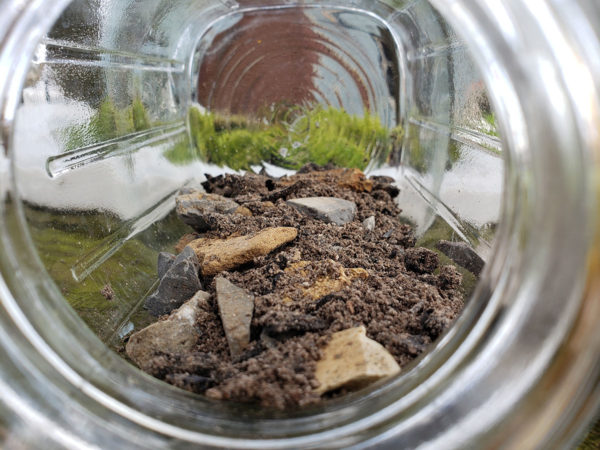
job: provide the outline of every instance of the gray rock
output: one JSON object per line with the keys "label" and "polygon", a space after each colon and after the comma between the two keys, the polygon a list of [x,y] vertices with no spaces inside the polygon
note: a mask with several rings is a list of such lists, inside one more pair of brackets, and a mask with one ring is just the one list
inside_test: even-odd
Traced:
{"label": "gray rock", "polygon": [[166,252],[160,252],[158,256],[157,268],[158,274],[158,279],[162,279],[175,260],[176,256],[170,253]]}
{"label": "gray rock", "polygon": [[343,225],[350,222],[354,219],[357,210],[356,203],[347,200],[331,197],[311,197],[289,200],[288,199],[287,203],[297,209],[302,213],[326,222],[333,223],[339,225]]}
{"label": "gray rock", "polygon": [[198,291],[195,295],[176,310],[165,320],[159,321],[133,334],[128,341],[126,347],[127,355],[143,370],[149,369],[156,352],[176,354],[182,354],[193,351],[197,343],[199,333],[196,324],[201,308],[201,304],[209,299],[211,295],[203,291]]}
{"label": "gray rock", "polygon": [[215,194],[211,194],[199,192],[193,192],[195,193],[179,195],[176,199],[176,213],[184,223],[188,224],[198,232],[203,232],[212,229],[223,215],[233,213],[238,209],[240,205],[231,199]]}
{"label": "gray rock", "polygon": [[250,328],[254,306],[254,297],[243,289],[236,286],[228,280],[219,276],[216,280],[216,290],[219,312],[230,350],[232,358],[239,356],[250,341]]}
{"label": "gray rock", "polygon": [[442,240],[436,244],[436,248],[439,250],[455,262],[477,276],[479,275],[483,268],[485,263],[475,252],[469,245],[464,242],[453,242]]}
{"label": "gray rock", "polygon": [[183,251],[177,256],[161,280],[156,291],[147,298],[145,302],[145,306],[153,316],[158,316],[167,314],[180,306],[187,300],[191,298],[197,291],[203,289],[199,277],[199,270],[200,264],[195,252],[189,247],[185,247]]}
{"label": "gray rock", "polygon": [[362,222],[363,227],[368,231],[371,232],[375,229],[375,218],[374,216],[370,216]]}

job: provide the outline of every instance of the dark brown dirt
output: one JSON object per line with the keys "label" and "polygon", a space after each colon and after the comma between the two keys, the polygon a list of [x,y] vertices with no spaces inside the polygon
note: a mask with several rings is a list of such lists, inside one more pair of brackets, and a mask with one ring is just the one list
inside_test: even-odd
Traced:
{"label": "dark brown dirt", "polygon": [[[272,226],[291,226],[298,229],[298,237],[288,245],[237,270],[222,274],[235,284],[256,295],[252,327],[252,341],[243,354],[232,362],[214,296],[208,301],[198,322],[201,335],[195,353],[190,355],[156,355],[152,375],[180,387],[218,399],[258,403],[264,406],[283,409],[322,401],[313,391],[318,384],[313,375],[321,350],[331,333],[363,324],[368,336],[380,343],[392,354],[400,366],[405,366],[424,351],[455,319],[463,307],[463,295],[460,290],[461,276],[452,266],[439,267],[438,254],[425,248],[414,248],[415,239],[410,226],[399,222],[400,211],[392,198],[399,192],[384,176],[368,180],[362,174],[308,167],[293,176],[275,179],[260,175],[227,175],[208,179],[204,184],[206,191],[230,197],[251,210],[254,216],[226,215],[204,236],[223,238],[234,235],[244,235]],[[358,208],[355,221],[342,226],[325,223],[303,215],[284,202],[289,199],[310,196],[331,196],[354,201]],[[338,279],[341,267],[366,269],[369,277],[357,277],[343,289],[315,299],[305,294],[305,289],[318,279]],[[375,216],[375,229],[369,232],[362,224],[362,220]],[[210,277],[202,280],[206,290],[214,294],[214,282]],[[292,270],[299,261],[305,261],[302,270]]]}

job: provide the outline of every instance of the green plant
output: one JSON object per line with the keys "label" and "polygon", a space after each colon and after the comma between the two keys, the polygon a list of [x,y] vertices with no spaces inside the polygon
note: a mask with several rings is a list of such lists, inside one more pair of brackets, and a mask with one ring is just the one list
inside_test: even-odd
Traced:
{"label": "green plant", "polygon": [[[236,170],[245,169],[265,161],[289,168],[298,168],[309,161],[322,165],[332,163],[338,166],[364,169],[371,160],[375,159],[380,163],[385,162],[393,146],[397,144],[404,134],[399,126],[391,130],[383,125],[378,117],[365,112],[362,116],[351,115],[340,109],[318,107],[306,110],[298,110],[290,109],[287,114],[281,115],[266,124],[261,121],[239,116],[226,117],[211,113],[203,113],[198,108],[191,107],[188,114],[192,151],[188,153],[189,158],[198,158],[221,166],[226,165]],[[182,163],[187,161],[180,156],[185,153],[180,149],[167,152],[167,157],[173,162]]]}

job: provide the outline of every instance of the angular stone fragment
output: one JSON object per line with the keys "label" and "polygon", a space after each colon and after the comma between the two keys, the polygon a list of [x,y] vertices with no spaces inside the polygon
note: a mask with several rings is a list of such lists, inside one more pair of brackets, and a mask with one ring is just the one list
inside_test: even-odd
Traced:
{"label": "angular stone fragment", "polygon": [[[311,281],[308,280],[309,272],[305,267],[313,263],[309,261],[300,261],[292,264],[284,270],[287,273],[295,273],[307,279],[307,286],[301,288],[302,292],[305,297],[309,297],[315,300],[343,289],[351,284],[353,280],[359,278],[364,279],[368,278],[369,274],[365,269],[359,268],[344,268],[341,264],[328,260],[323,263],[328,263],[333,265],[337,272],[334,276],[323,276]],[[292,300],[287,296],[283,301],[287,303]]]}
{"label": "angular stone fragment", "polygon": [[310,197],[290,200],[286,202],[304,214],[329,223],[334,223],[338,225],[343,225],[350,222],[354,219],[357,210],[356,203],[347,200],[331,197]]}
{"label": "angular stone fragment", "polygon": [[189,225],[197,231],[202,232],[213,229],[220,216],[233,213],[237,211],[240,205],[231,199],[215,194],[204,193],[199,191],[189,194],[179,195],[176,199],[176,212],[183,222]]}
{"label": "angular stone fragment", "polygon": [[145,306],[153,316],[158,316],[167,314],[180,306],[202,288],[198,275],[200,265],[196,255],[191,247],[186,247],[175,259],[161,280],[156,291],[147,298],[145,302]]}
{"label": "angular stone fragment", "polygon": [[370,216],[362,222],[363,227],[368,231],[370,232],[374,230],[375,228],[375,218],[374,216]]}
{"label": "angular stone fragment", "polygon": [[223,271],[231,269],[252,261],[256,257],[266,255],[286,243],[296,238],[297,230],[291,227],[274,227],[264,229],[255,234],[225,239],[213,239],[203,238],[192,241],[189,245],[196,253],[200,261],[200,269],[203,276],[211,276]]}
{"label": "angular stone fragment", "polygon": [[170,253],[166,252],[160,252],[158,256],[157,269],[159,279],[162,279],[175,260],[176,256]]}
{"label": "angular stone fragment", "polygon": [[333,334],[331,340],[323,350],[321,359],[317,362],[315,376],[321,385],[314,392],[321,394],[343,387],[350,389],[356,389],[364,387],[371,383],[384,378],[395,375],[400,372],[400,368],[393,357],[382,345],[367,337],[364,326],[348,329]]}
{"label": "angular stone fragment", "polygon": [[436,244],[436,248],[439,250],[455,262],[477,276],[479,275],[483,268],[485,263],[469,245],[464,242],[453,242],[442,240]]}
{"label": "angular stone fragment", "polygon": [[240,355],[249,342],[250,338],[250,328],[254,306],[254,297],[243,289],[236,286],[228,280],[222,277],[218,277],[215,281],[216,285],[216,293],[219,312],[230,350],[231,357],[234,358]]}
{"label": "angular stone fragment", "polygon": [[126,346],[126,354],[144,371],[150,370],[151,362],[157,352],[165,353],[180,354],[193,351],[199,335],[195,325],[200,309],[200,303],[206,301],[211,295],[203,291],[198,291],[195,295],[176,310],[165,320],[159,321],[133,334],[129,339]]}

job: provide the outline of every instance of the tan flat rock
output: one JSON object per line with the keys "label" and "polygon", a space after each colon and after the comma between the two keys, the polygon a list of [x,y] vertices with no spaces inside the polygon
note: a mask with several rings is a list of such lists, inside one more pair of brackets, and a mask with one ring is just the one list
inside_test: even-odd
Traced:
{"label": "tan flat rock", "polygon": [[317,362],[315,376],[321,385],[314,392],[321,394],[343,387],[350,389],[359,389],[381,379],[395,375],[400,372],[400,368],[393,357],[382,345],[366,336],[366,330],[364,325],[334,333],[330,341],[322,351],[322,358]]}
{"label": "tan flat rock", "polygon": [[199,314],[201,303],[207,301],[210,296],[207,292],[198,291],[194,296],[177,309],[166,319],[154,323],[132,335],[129,339],[126,346],[126,354],[143,370],[147,370],[150,362],[158,352],[181,354],[192,351],[196,345],[199,334],[195,324]]}
{"label": "tan flat rock", "polygon": [[220,316],[227,339],[230,350],[230,355],[234,358],[242,353],[243,349],[247,346],[250,340],[250,328],[254,306],[254,296],[222,277],[218,277],[215,281],[218,307]]}
{"label": "tan flat rock", "polygon": [[297,230],[292,227],[274,227],[262,230],[256,234],[236,237],[231,237],[227,239],[216,239],[202,238],[194,240],[188,244],[196,253],[200,262],[200,270],[203,276],[215,275],[223,271],[231,269],[252,261],[256,257],[267,255],[274,250],[296,238]]}
{"label": "tan flat rock", "polygon": [[[302,288],[304,297],[309,297],[315,300],[343,289],[351,284],[353,280],[358,278],[365,279],[370,275],[365,269],[359,268],[344,268],[339,264],[330,260],[326,262],[337,265],[337,278],[331,277],[320,277],[310,283],[310,285]],[[309,261],[300,261],[290,265],[284,271],[288,273],[296,273],[303,277],[308,278],[309,274],[305,267],[312,263]],[[283,301],[290,302],[289,297],[285,297]]]}

